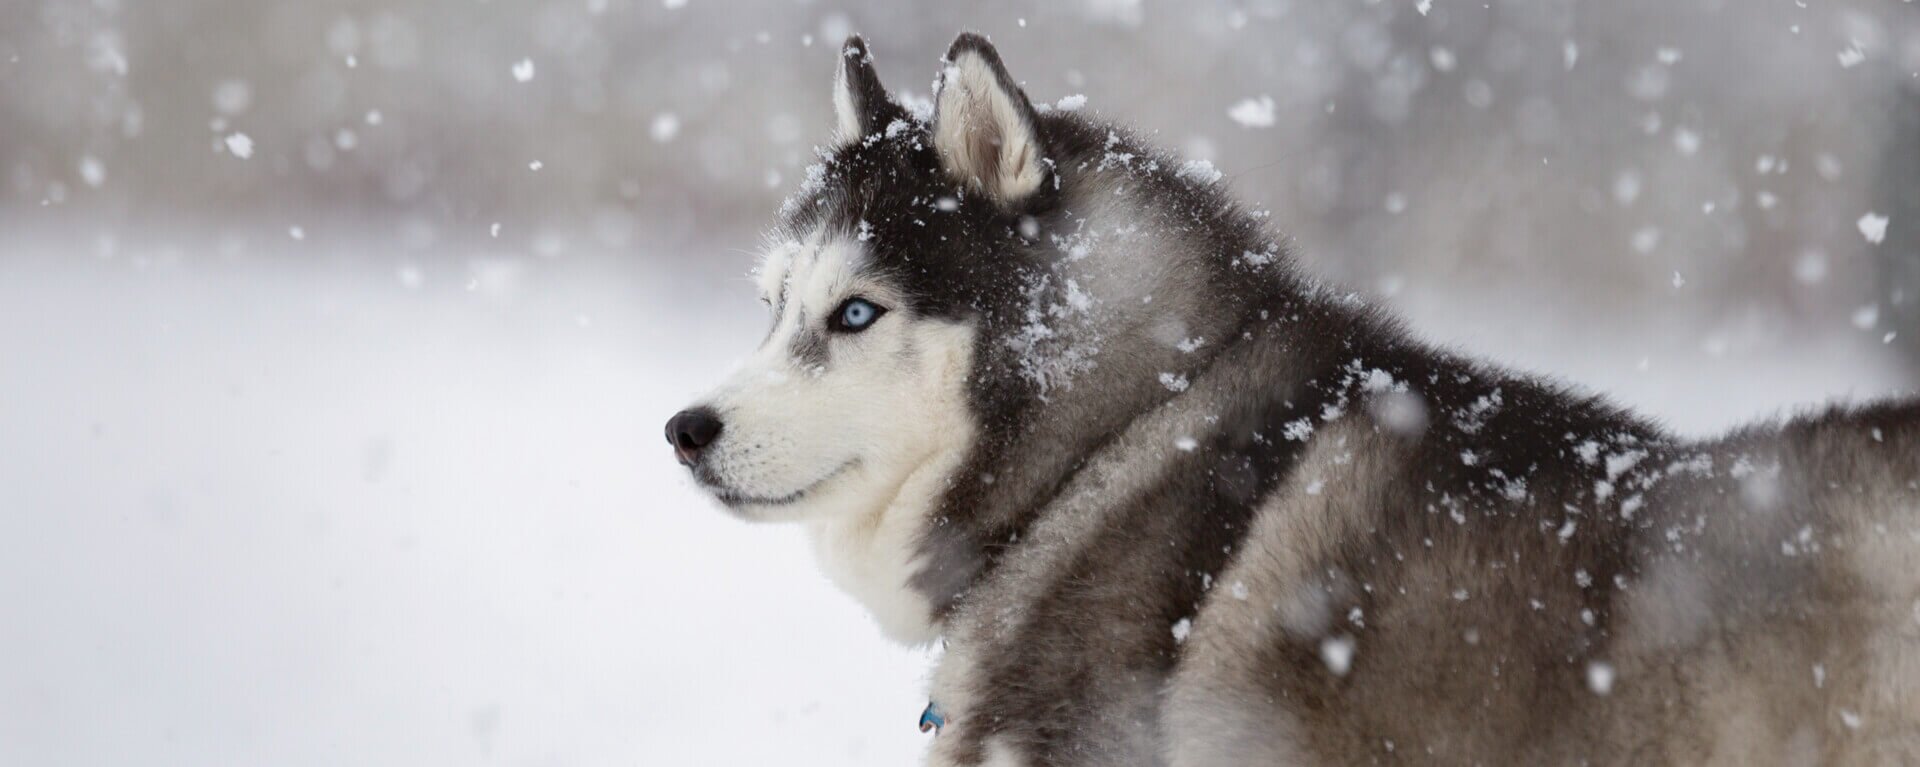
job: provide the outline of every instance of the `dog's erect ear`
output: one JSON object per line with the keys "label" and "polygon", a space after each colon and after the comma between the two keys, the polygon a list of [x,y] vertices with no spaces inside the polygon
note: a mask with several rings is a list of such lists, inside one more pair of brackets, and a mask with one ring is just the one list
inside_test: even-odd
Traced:
{"label": "dog's erect ear", "polygon": [[978,34],[966,33],[955,40],[945,59],[946,65],[938,79],[933,122],[934,143],[946,171],[959,180],[977,187],[1004,207],[1017,206],[1039,190],[1050,172],[1043,164],[1043,145],[1037,113],[1005,68],[993,46]]}
{"label": "dog's erect ear", "polygon": [[904,118],[906,114],[889,99],[873,65],[872,57],[863,39],[856,34],[848,38],[842,47],[835,75],[833,100],[836,119],[836,141],[843,145],[858,141],[866,136],[885,129],[893,120]]}

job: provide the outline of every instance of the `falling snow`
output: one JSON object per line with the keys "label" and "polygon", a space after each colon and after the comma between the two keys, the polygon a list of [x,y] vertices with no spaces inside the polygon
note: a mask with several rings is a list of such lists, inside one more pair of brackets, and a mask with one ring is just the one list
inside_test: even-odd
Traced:
{"label": "falling snow", "polygon": [[224,141],[226,147],[231,154],[241,159],[247,159],[252,156],[254,149],[254,142],[247,134],[237,132],[227,135]]}
{"label": "falling snow", "polygon": [[106,176],[105,167],[99,160],[91,155],[85,155],[80,160],[77,167],[77,171],[86,185],[90,187],[98,188],[104,183]]}
{"label": "falling snow", "polygon": [[1870,243],[1878,245],[1884,241],[1890,221],[1890,217],[1873,212],[1868,212],[1859,218],[1856,224],[1862,236]]}
{"label": "falling snow", "polygon": [[1356,642],[1349,636],[1335,636],[1323,639],[1320,645],[1320,656],[1327,669],[1336,676],[1344,676],[1350,671],[1356,652]]}
{"label": "falling snow", "polygon": [[1868,304],[1855,309],[1850,316],[1851,325],[1862,330],[1870,329],[1878,323],[1880,316],[1880,308],[1878,304]]}
{"label": "falling snow", "polygon": [[1838,52],[1836,56],[1839,63],[1843,68],[1851,68],[1865,61],[1866,56],[1857,43],[1850,43],[1847,47]]}
{"label": "falling snow", "polygon": [[1614,687],[1616,675],[1614,667],[1610,664],[1602,661],[1593,661],[1586,666],[1586,679],[1589,690],[1598,695],[1605,696],[1610,694]]}
{"label": "falling snow", "polygon": [[680,131],[680,118],[672,112],[658,114],[652,121],[649,132],[651,137],[655,142],[664,143],[673,141],[678,135]]}
{"label": "falling snow", "polygon": [[1234,104],[1228,111],[1229,118],[1245,128],[1261,128],[1270,127],[1275,124],[1276,104],[1270,96],[1260,96],[1256,98],[1248,98]]}

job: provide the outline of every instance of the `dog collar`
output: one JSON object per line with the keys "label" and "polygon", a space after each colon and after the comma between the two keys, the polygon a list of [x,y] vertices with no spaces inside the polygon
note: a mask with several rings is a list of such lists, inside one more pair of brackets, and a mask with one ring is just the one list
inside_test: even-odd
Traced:
{"label": "dog collar", "polygon": [[946,722],[946,718],[936,702],[930,700],[920,717],[919,728],[922,733],[931,731],[937,736]]}

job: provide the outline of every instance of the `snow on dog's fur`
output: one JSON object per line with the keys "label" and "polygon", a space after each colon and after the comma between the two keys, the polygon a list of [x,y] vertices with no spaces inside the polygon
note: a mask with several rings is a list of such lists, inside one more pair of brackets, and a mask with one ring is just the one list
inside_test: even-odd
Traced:
{"label": "snow on dog's fur", "polygon": [[963,34],[938,69],[931,118],[916,117],[887,97],[864,43],[850,39],[834,74],[835,142],[783,212],[757,276],[773,328],[738,372],[668,425],[668,437],[701,484],[743,518],[806,524],[823,567],[899,641],[947,643],[930,692],[946,723],[928,757],[936,765],[1215,765],[1385,762],[1654,764],[1909,763],[1920,758],[1920,408],[1913,402],[1835,409],[1701,443],[1683,442],[1599,399],[1420,345],[1380,312],[1303,277],[1273,234],[1224,195],[1217,172],[1174,160],[1118,128],[1071,113],[1036,110],[985,39]]}

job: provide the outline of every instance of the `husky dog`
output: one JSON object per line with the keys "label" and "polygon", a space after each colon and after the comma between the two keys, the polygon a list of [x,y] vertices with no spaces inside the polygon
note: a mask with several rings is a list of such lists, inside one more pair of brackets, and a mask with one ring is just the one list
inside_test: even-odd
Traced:
{"label": "husky dog", "polygon": [[1270,765],[1420,762],[1459,764],[1920,764],[1920,402],[1841,407],[1703,442],[1684,441],[1600,399],[1435,349],[1409,337],[1387,315],[1305,277],[1262,220],[1229,200],[1210,164],[1181,162],[1116,127],[1032,105],[986,39],[966,34],[946,54],[930,109],[916,114],[888,96],[860,39],[845,44],[834,81],[835,141],[784,210],[757,277],[774,326],[736,375],[667,425],[668,441],[699,483],[741,518],[805,524],[823,569],[900,642],[946,645],[930,683],[933,765]]}

